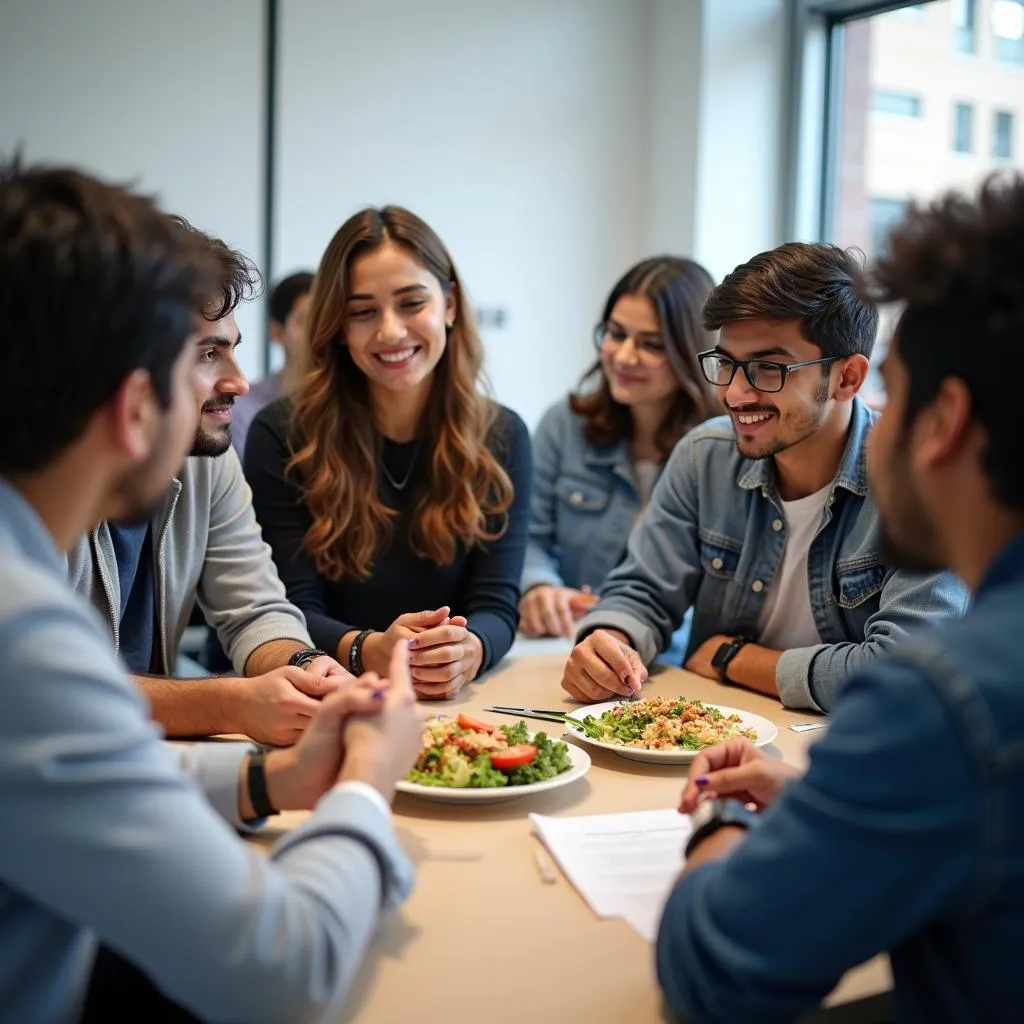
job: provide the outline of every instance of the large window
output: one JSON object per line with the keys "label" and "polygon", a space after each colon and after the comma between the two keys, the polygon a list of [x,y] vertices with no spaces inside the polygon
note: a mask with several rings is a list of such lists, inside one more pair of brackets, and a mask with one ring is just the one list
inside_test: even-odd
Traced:
{"label": "large window", "polygon": [[[890,232],[912,202],[926,202],[951,189],[971,191],[993,170],[1024,169],[1024,147],[1013,136],[1024,114],[1024,3],[1017,0],[936,0],[904,10],[864,15],[864,5],[840,0],[815,0],[818,4],[829,3],[836,10],[856,10],[859,16],[845,19],[839,13],[825,26],[830,58],[829,101],[825,119],[826,166],[823,178],[821,233],[828,240],[862,249],[870,259],[884,252]],[[885,327],[875,354],[884,354]],[[879,387],[877,376],[872,376],[871,391]]]}
{"label": "large window", "polygon": [[[1024,65],[1009,59],[1008,45],[1017,31],[1024,40],[1024,3],[1017,0],[937,0],[916,6],[913,17],[900,10],[832,23],[835,75],[828,117],[831,126],[823,234],[832,241],[861,247],[870,257],[884,247],[885,237],[909,201],[930,199],[951,188],[971,190],[990,172],[1009,167],[1024,168],[1023,147],[1015,145],[1014,130],[1024,116]],[[972,46],[968,47],[961,32],[970,32]]]}

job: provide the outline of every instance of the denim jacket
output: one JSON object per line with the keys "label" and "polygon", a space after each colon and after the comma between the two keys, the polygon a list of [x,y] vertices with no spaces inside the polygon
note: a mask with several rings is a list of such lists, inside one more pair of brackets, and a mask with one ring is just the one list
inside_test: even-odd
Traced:
{"label": "denim jacket", "polygon": [[892,658],[877,661],[850,679],[827,735],[811,748],[809,770],[801,780],[791,783],[732,855],[689,872],[678,884],[664,912],[658,943],[658,974],[669,1003],[688,1019],[708,1024],[755,1020],[763,1024],[790,1021],[819,1002],[846,970],[880,952],[888,950],[893,968],[896,1017],[906,1024],[1015,1024],[1022,1019],[1018,973],[1024,914],[1024,651],[1020,640],[1024,598],[1024,535],[1019,535],[991,565],[967,616],[902,644]]}
{"label": "denim jacket", "polygon": [[[630,537],[627,558],[604,583],[600,602],[580,623],[579,638],[604,625],[629,634],[644,662],[649,664],[690,607],[695,609],[688,654],[715,634],[757,636],[760,616],[783,555],[787,527],[774,477],[773,460],[746,460],[737,450],[731,419],[717,418],[693,430],[677,445],[653,494],[647,512]],[[830,711],[842,683],[856,670],[922,626],[964,613],[968,599],[966,588],[951,574],[918,574],[892,570],[882,561],[880,519],[868,493],[865,458],[867,434],[877,415],[855,398],[850,433],[807,559],[811,605],[822,644],[782,652],[775,679],[784,705]]]}
{"label": "denim jacket", "polygon": [[528,547],[522,581],[523,592],[539,584],[580,588],[586,585],[597,591],[613,568],[623,560],[627,539],[642,506],[636,478],[626,442],[597,449],[584,438],[585,421],[571,410],[565,398],[546,411],[533,437],[534,470]]}

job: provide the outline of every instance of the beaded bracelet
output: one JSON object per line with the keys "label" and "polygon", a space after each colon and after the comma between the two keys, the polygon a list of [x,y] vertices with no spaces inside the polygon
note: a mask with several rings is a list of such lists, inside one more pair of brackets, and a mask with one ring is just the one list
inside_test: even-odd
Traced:
{"label": "beaded bracelet", "polygon": [[361,655],[362,647],[367,637],[375,631],[372,629],[366,629],[359,632],[352,641],[348,656],[348,668],[350,673],[355,676],[359,676],[363,674],[365,670],[363,664]]}

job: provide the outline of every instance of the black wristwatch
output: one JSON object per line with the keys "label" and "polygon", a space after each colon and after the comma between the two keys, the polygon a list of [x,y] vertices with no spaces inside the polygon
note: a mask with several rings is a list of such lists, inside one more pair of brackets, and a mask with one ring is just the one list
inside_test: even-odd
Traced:
{"label": "black wristwatch", "polygon": [[287,665],[296,667],[303,668],[310,662],[320,657],[330,657],[329,652],[314,648],[307,648],[295,652],[288,660]]}
{"label": "black wristwatch", "polygon": [[717,671],[720,681],[724,683],[732,683],[727,674],[728,666],[743,647],[750,642],[747,637],[740,636],[721,644],[712,659],[711,666]]}
{"label": "black wristwatch", "polygon": [[267,785],[265,766],[265,759],[269,750],[274,749],[264,746],[257,746],[250,755],[247,767],[247,783],[250,801],[257,819],[262,819],[277,814],[277,810],[270,801]]}
{"label": "black wristwatch", "polygon": [[758,820],[759,815],[736,798],[721,798],[703,801],[691,815],[692,831],[685,848],[687,858],[697,846],[720,828],[731,825],[742,827],[749,830]]}

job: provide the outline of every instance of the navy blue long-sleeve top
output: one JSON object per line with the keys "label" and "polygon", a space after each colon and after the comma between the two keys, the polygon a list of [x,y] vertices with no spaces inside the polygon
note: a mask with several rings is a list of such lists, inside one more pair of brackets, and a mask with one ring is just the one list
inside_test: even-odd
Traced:
{"label": "navy blue long-sleeve top", "polygon": [[255,418],[248,432],[244,469],[253,492],[254,508],[290,599],[304,614],[315,645],[334,654],[344,633],[357,629],[385,630],[401,614],[446,606],[468,619],[468,628],[481,639],[484,653],[481,672],[488,670],[507,653],[517,629],[520,582],[527,540],[532,465],[529,433],[520,417],[503,406],[491,431],[489,447],[509,475],[515,494],[504,535],[487,545],[470,548],[458,544],[454,561],[442,566],[415,554],[409,544],[409,516],[422,475],[428,470],[430,453],[426,444],[399,444],[385,439],[381,456],[388,473],[380,473],[380,497],[397,512],[390,541],[377,553],[369,580],[330,580],[319,573],[303,542],[312,520],[294,474],[285,475],[291,451],[287,438],[289,409],[286,399],[265,407]]}

